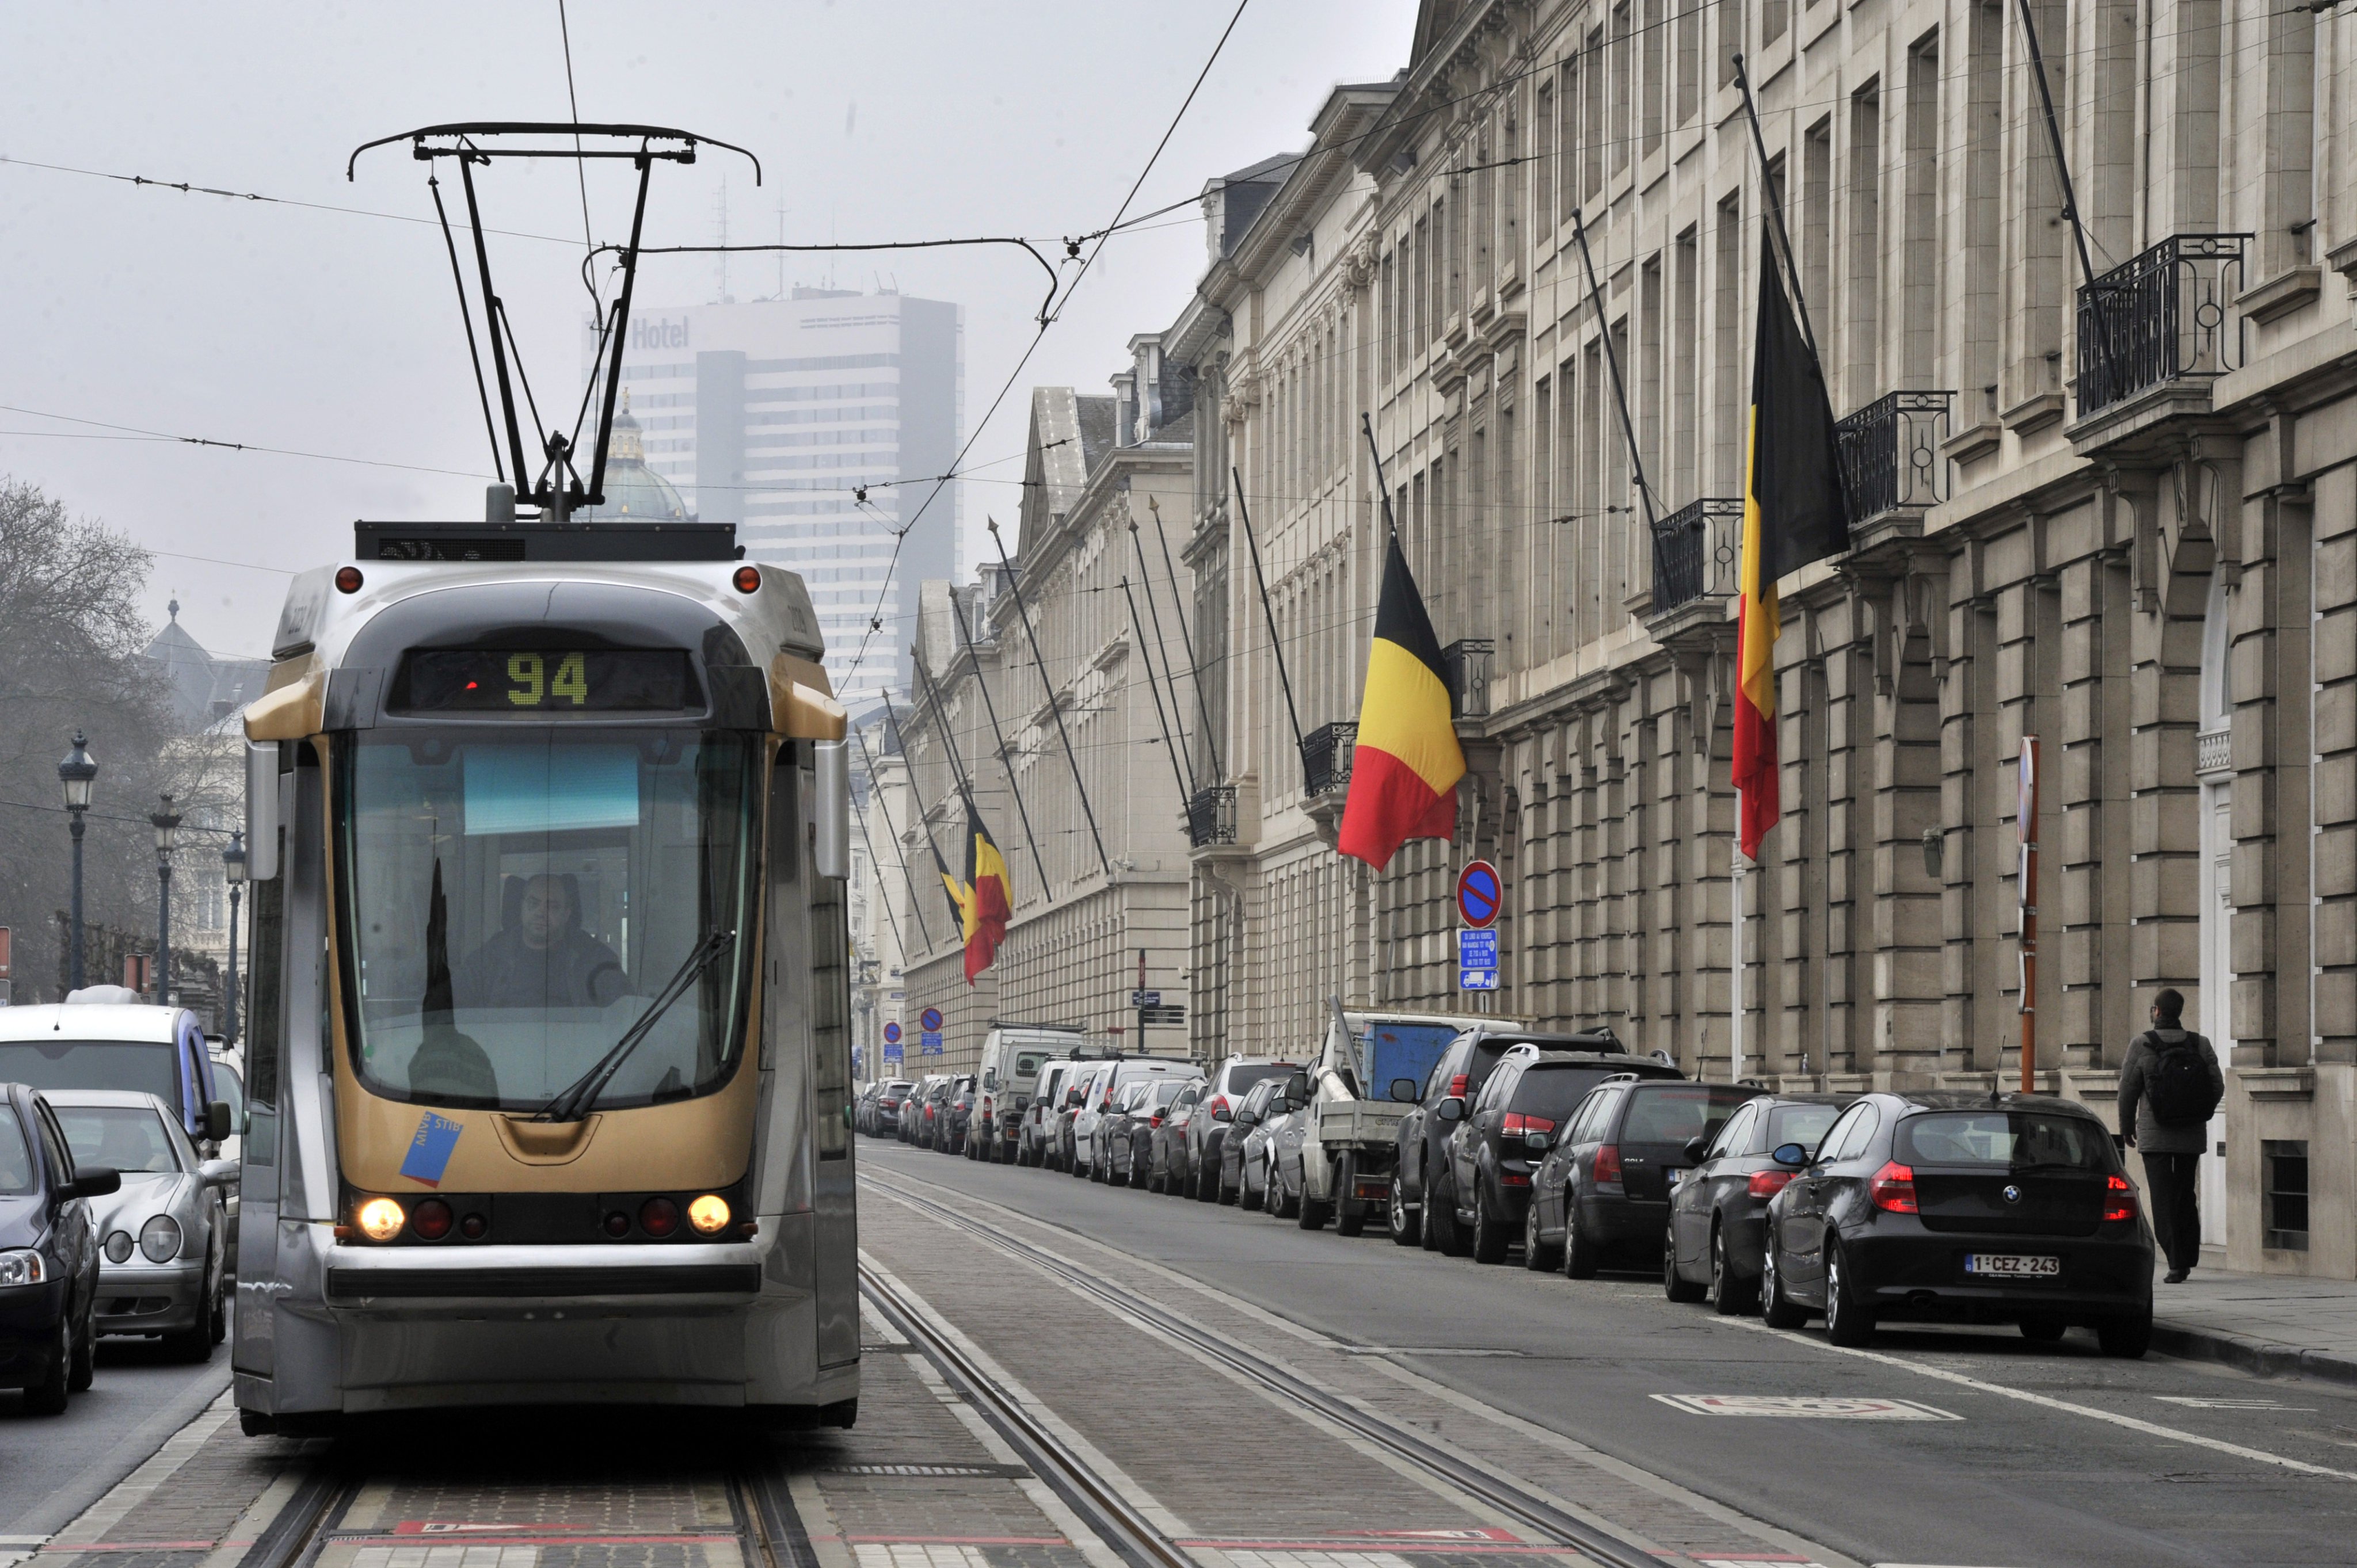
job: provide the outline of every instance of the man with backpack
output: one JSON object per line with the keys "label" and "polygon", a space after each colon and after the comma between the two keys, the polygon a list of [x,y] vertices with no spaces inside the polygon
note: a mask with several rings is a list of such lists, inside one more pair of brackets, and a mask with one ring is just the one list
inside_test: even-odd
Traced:
{"label": "man with backpack", "polygon": [[2181,1027],[2183,996],[2169,987],[2156,995],[2148,1015],[2154,1026],[2133,1040],[2119,1075],[2118,1122],[2127,1144],[2142,1154],[2155,1232],[2169,1264],[2165,1283],[2183,1283],[2199,1262],[2201,1230],[2196,1185],[2197,1165],[2208,1142],[2207,1125],[2223,1097],[2223,1078],[2209,1040]]}

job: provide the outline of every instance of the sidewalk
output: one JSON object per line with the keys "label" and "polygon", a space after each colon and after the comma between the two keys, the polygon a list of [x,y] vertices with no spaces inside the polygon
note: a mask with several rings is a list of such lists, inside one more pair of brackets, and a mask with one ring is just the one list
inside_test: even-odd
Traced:
{"label": "sidewalk", "polygon": [[2357,1386],[2357,1282],[2270,1274],[2252,1274],[2202,1266],[2183,1284],[2156,1283],[2154,1348],[2166,1354],[2224,1363],[2260,1376],[2306,1376]]}

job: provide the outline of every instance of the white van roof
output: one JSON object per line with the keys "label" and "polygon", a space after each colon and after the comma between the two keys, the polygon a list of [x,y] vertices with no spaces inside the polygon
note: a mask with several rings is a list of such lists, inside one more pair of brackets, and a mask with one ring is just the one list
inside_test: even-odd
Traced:
{"label": "white van roof", "polygon": [[0,1040],[16,1040],[49,1036],[84,1040],[170,1043],[180,1037],[184,1019],[193,1025],[193,1016],[185,1009],[169,1005],[86,1003],[0,1008]]}

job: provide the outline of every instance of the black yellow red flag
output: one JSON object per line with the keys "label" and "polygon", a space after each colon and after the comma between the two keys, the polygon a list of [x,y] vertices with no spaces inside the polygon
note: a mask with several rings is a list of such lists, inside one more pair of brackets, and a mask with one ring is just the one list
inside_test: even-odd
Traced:
{"label": "black yellow red flag", "polygon": [[1454,726],[1439,644],[1396,537],[1389,542],[1356,738],[1350,784],[1338,836],[1338,849],[1381,870],[1407,839],[1422,837],[1452,838],[1456,817],[1456,785],[1467,770]]}
{"label": "black yellow red flag", "polygon": [[1738,585],[1738,687],[1734,712],[1733,780],[1739,798],[1738,843],[1746,855],[1756,859],[1762,837],[1781,817],[1773,649],[1781,628],[1776,583],[1784,575],[1848,547],[1848,521],[1835,426],[1822,371],[1788,301],[1772,246],[1763,235]]}
{"label": "black yellow red flag", "polygon": [[1004,939],[1012,909],[1006,865],[970,796],[966,801],[965,898],[963,908],[964,972],[970,986],[990,963]]}

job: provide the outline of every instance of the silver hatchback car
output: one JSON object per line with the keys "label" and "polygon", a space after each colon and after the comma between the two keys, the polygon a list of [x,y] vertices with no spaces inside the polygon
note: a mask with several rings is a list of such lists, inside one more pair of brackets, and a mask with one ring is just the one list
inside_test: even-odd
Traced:
{"label": "silver hatchback car", "polygon": [[230,1160],[202,1161],[183,1129],[156,1096],[133,1090],[46,1090],[77,1164],[113,1166],[122,1175],[116,1193],[92,1201],[91,1217],[102,1251],[96,1326],[98,1334],[158,1337],[168,1350],[189,1361],[206,1360],[226,1335],[231,1262],[228,1251],[228,1195],[238,1182],[238,1165]]}

